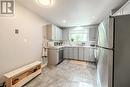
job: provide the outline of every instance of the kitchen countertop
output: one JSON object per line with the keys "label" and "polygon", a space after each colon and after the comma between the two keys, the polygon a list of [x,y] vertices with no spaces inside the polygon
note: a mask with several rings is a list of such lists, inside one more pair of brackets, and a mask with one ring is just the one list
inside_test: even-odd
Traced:
{"label": "kitchen countertop", "polygon": [[56,49],[57,50],[64,47],[65,46],[52,46],[48,48],[51,49]]}
{"label": "kitchen countertop", "polygon": [[81,47],[91,48],[95,48],[97,47],[87,46],[63,46],[66,47],[76,47],[83,48]]}
{"label": "kitchen countertop", "polygon": [[76,48],[89,48],[96,49],[98,47],[86,46],[73,46],[65,45],[67,46],[63,45],[65,46],[53,46],[48,48],[53,49],[57,49],[66,47],[70,47],[71,49],[71,47]]}

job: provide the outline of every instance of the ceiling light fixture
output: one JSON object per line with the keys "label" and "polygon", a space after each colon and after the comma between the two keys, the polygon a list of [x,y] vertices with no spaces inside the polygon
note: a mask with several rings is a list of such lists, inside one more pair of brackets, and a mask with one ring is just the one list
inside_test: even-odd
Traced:
{"label": "ceiling light fixture", "polygon": [[66,23],[66,20],[63,20],[63,23]]}
{"label": "ceiling light fixture", "polygon": [[95,16],[91,17],[94,19],[95,19]]}
{"label": "ceiling light fixture", "polygon": [[54,4],[54,0],[36,0],[36,1],[39,5],[49,7],[53,5]]}

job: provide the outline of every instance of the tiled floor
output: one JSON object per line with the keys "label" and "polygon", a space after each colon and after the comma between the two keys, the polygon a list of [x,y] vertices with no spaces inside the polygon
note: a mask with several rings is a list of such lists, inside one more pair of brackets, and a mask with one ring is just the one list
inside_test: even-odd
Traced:
{"label": "tiled floor", "polygon": [[66,60],[64,61],[56,67],[49,67],[44,69],[42,74],[37,77],[24,86],[25,87],[96,87],[96,67],[94,63],[91,63],[87,62],[89,63],[78,61],[70,60]]}

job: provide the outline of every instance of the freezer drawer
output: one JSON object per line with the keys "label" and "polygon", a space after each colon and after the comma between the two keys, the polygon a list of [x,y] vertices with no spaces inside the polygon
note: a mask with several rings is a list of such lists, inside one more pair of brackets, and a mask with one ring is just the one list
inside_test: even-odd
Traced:
{"label": "freezer drawer", "polygon": [[97,66],[97,84],[98,86],[96,87],[112,87],[112,77],[113,63],[113,51],[112,50],[108,50],[106,49],[100,48],[99,60]]}

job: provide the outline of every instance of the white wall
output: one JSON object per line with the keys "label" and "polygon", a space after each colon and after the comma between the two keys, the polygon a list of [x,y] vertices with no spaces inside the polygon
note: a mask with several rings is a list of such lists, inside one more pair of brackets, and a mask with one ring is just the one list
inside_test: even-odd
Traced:
{"label": "white wall", "polygon": [[[42,34],[43,28],[46,23],[45,21],[38,16],[28,10],[17,3],[16,4],[16,12],[15,16],[11,17],[0,17],[0,83],[4,80],[1,78],[3,74],[12,70],[17,69],[17,68],[32,62],[36,60],[40,60],[41,56],[42,48]],[[19,34],[15,34],[14,31],[15,29],[19,29]]]}

